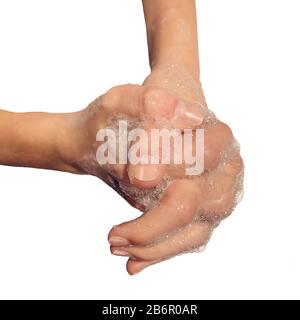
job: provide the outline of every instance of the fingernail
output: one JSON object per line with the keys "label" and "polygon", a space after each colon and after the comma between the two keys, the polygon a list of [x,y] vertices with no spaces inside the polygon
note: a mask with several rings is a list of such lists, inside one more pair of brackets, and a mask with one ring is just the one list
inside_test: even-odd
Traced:
{"label": "fingernail", "polygon": [[196,105],[194,105],[188,104],[181,100],[178,100],[177,106],[176,106],[174,114],[174,120],[182,122],[187,123],[187,125],[199,125],[203,122],[204,116],[202,110]]}
{"label": "fingernail", "polygon": [[113,253],[113,255],[121,256],[125,256],[129,257],[129,253],[125,251],[121,250],[115,250],[111,253]]}
{"label": "fingernail", "polygon": [[158,170],[157,166],[153,165],[143,165],[145,166],[140,165],[134,168],[134,175],[135,179],[142,181],[151,181],[156,179],[159,171]]}
{"label": "fingernail", "polygon": [[156,179],[158,177],[160,170],[159,166],[156,164],[151,164],[152,163],[157,163],[155,162],[154,162],[154,158],[150,157],[150,164],[144,164],[140,164],[133,166],[130,167],[128,174],[131,181],[132,181],[134,177],[136,179],[142,181],[152,181]]}
{"label": "fingernail", "polygon": [[130,244],[130,242],[126,239],[122,237],[116,236],[114,236],[109,239],[109,241],[110,245],[115,246],[126,246]]}

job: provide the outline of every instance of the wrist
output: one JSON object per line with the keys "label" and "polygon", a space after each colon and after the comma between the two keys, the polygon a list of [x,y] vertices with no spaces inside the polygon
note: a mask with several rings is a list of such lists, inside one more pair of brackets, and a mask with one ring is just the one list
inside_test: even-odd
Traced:
{"label": "wrist", "polygon": [[94,100],[87,108],[78,112],[63,115],[59,132],[57,147],[59,151],[61,161],[66,169],[65,171],[80,174],[89,174],[101,177],[102,171],[96,159],[96,154],[99,143],[97,143],[96,137],[97,131],[104,127],[105,117],[103,114],[97,111],[99,107],[99,99]]}
{"label": "wrist", "polygon": [[150,64],[152,70],[158,69],[167,64],[179,65],[185,68],[192,78],[197,81],[199,78],[199,58],[197,32],[196,19],[194,15],[191,15],[174,8],[166,8],[159,13],[153,20],[147,22],[147,32],[149,52]]}
{"label": "wrist", "polygon": [[79,174],[83,174],[85,173],[79,166],[78,162],[81,157],[82,151],[82,136],[79,131],[77,124],[79,116],[79,112],[75,112],[73,113],[61,114],[57,116],[56,123],[56,128],[54,137],[55,141],[55,151],[57,155],[57,159],[62,172],[63,171]]}

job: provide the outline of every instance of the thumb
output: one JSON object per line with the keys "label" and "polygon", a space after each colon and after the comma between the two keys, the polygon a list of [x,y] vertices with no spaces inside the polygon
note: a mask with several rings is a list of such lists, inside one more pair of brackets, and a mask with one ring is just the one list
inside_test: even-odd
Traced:
{"label": "thumb", "polygon": [[164,176],[165,172],[165,166],[161,164],[152,164],[150,160],[150,163],[146,164],[134,164],[136,165],[130,164],[128,166],[128,176],[131,183],[135,186],[139,188],[152,188],[158,185],[162,180]]}

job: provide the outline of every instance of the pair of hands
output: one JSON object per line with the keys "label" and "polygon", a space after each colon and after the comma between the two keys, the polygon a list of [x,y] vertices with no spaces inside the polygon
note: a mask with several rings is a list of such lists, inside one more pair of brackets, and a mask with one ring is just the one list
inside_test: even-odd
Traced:
{"label": "pair of hands", "polygon": [[[208,242],[212,232],[219,222],[231,213],[238,201],[242,192],[243,172],[243,165],[238,146],[229,127],[217,119],[207,108],[200,83],[194,81],[180,66],[172,65],[152,72],[142,86],[134,85],[124,85],[113,88],[90,104],[86,109],[75,114],[72,118],[72,127],[76,136],[76,146],[71,148],[79,172],[99,177],[112,187],[132,205],[146,213],[136,219],[113,227],[108,236],[112,254],[128,257],[127,270],[130,274],[135,274],[147,267],[182,253],[198,250]],[[157,127],[156,119],[160,119],[160,126],[165,123],[174,128],[180,129],[189,128],[204,128],[204,172],[197,176],[186,176],[182,166],[174,165],[144,165],[120,164],[100,166],[96,160],[96,151],[99,144],[96,140],[96,134],[100,128],[105,128],[114,115],[121,115],[123,119],[142,121],[145,128]],[[152,206],[145,205],[141,198],[143,193],[147,197],[155,195],[159,200]],[[164,185],[165,177],[168,177],[168,183]]]}

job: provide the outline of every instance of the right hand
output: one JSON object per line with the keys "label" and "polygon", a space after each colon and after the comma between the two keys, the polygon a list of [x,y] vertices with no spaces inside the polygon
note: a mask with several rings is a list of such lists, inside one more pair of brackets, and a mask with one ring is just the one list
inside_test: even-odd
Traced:
{"label": "right hand", "polygon": [[[243,193],[242,187],[243,183],[243,162],[239,153],[239,148],[232,134],[231,130],[227,125],[212,117],[211,121],[204,121],[198,126],[205,129],[205,172],[200,176],[186,177],[180,168],[173,166],[169,166],[165,173],[171,177],[173,181],[168,187],[159,201],[158,205],[141,217],[113,228],[108,237],[111,244],[111,250],[113,254],[129,257],[127,264],[127,269],[130,274],[134,274],[153,264],[157,263],[183,252],[191,251],[204,245],[208,242],[212,231],[219,223],[223,219],[229,215],[240,200]],[[205,119],[206,103],[201,86],[188,77],[180,68],[175,74],[168,69],[152,72],[143,85],[158,86],[188,101],[198,102]],[[169,108],[164,103],[161,108]]]}

